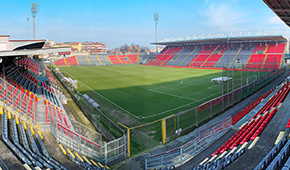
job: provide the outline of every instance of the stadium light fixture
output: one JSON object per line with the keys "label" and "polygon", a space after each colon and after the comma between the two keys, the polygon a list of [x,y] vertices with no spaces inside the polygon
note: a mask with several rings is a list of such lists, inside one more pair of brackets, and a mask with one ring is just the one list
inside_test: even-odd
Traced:
{"label": "stadium light fixture", "polygon": [[27,28],[28,38],[29,40],[29,18],[27,18]]}
{"label": "stadium light fixture", "polygon": [[[154,13],[155,29],[156,29],[155,32],[156,30],[156,42],[157,44],[158,40],[157,27],[159,19],[159,13]],[[158,52],[158,45],[156,44],[156,48],[156,52]]]}
{"label": "stadium light fixture", "polygon": [[39,13],[39,5],[36,3],[32,3],[31,6],[31,11],[33,18],[33,39],[35,39],[35,21],[36,13]]}

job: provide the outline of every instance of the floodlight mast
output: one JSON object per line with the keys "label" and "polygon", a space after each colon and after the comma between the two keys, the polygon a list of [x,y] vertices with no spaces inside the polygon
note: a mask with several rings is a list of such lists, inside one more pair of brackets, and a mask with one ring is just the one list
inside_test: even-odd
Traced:
{"label": "floodlight mast", "polygon": [[[157,27],[159,19],[159,13],[154,13],[155,29],[156,29],[156,43],[158,42],[158,36],[157,31]],[[158,52],[158,45],[156,44],[156,52]]]}
{"label": "floodlight mast", "polygon": [[35,39],[35,21],[36,13],[40,12],[39,11],[38,4],[36,3],[32,3],[31,6],[31,11],[33,18],[33,39]]}

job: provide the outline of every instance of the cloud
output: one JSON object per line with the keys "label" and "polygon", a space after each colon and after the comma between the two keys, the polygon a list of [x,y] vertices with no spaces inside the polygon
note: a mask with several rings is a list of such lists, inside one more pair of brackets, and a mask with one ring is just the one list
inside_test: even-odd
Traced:
{"label": "cloud", "polygon": [[235,1],[230,1],[232,2],[220,3],[209,3],[209,4],[208,8],[203,11],[203,14],[206,18],[205,24],[211,27],[215,27],[218,31],[227,31],[225,32],[235,31],[239,30],[239,25],[241,25],[241,23],[245,22],[245,15],[239,8],[235,7],[234,2]]}

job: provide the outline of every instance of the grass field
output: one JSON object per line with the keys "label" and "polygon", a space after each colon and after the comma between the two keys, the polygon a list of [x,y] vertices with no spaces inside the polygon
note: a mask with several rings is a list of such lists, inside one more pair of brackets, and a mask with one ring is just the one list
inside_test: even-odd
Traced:
{"label": "grass field", "polygon": [[[60,67],[61,71],[67,76],[72,78],[78,80],[78,90],[83,94],[87,94],[100,104],[100,108],[109,118],[115,122],[120,122],[128,127],[132,127],[147,123],[154,121],[155,123],[132,130],[130,130],[130,137],[131,153],[136,154],[159,145],[162,137],[160,121],[155,121],[161,118],[193,108],[216,97],[221,96],[222,92],[222,85],[210,82],[212,78],[222,77],[223,70],[210,70],[182,68],[161,67],[138,65],[111,65],[109,66],[69,67]],[[212,115],[221,111],[221,103],[211,107],[212,112],[207,109],[195,113],[194,110],[185,112],[178,117],[178,128],[190,130],[195,127],[195,123],[208,119]],[[259,72],[224,71],[224,75],[234,78],[228,83],[224,83],[224,92],[231,91],[247,83],[247,77],[259,77],[270,73]],[[166,135],[170,136],[175,134],[177,124],[176,117],[166,120]],[[107,120],[101,120],[103,128],[110,128]],[[98,115],[92,115],[92,120],[98,122]]]}
{"label": "grass field", "polygon": [[[82,93],[88,94],[93,98],[101,98],[111,103],[117,108],[129,114],[139,120],[152,120],[174,114],[205,102],[222,94],[222,86],[211,82],[210,79],[222,76],[222,70],[210,70],[196,69],[180,68],[158,67],[138,65],[113,65],[111,66],[85,67],[62,67],[61,71],[72,78],[78,80],[78,90]],[[236,73],[236,85],[240,86],[240,73]]]}

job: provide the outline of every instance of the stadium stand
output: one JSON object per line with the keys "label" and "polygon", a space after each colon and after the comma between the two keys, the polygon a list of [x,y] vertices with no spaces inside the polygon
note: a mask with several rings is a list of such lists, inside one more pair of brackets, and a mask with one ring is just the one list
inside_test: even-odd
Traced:
{"label": "stadium stand", "polygon": [[[53,77],[51,72],[40,63],[28,58],[23,58],[16,61],[16,65],[9,66],[4,69],[6,81],[1,79],[0,84],[0,89],[1,93],[0,98],[0,109],[2,124],[2,137],[4,142],[8,147],[26,167],[35,168],[62,169],[66,169],[64,166],[49,155],[43,142],[42,141],[43,137],[39,131],[34,129],[36,128],[31,126],[40,119],[42,119],[41,113],[44,113],[45,126],[49,127],[51,123],[54,128],[58,129],[60,133],[64,133],[66,136],[70,136],[71,140],[75,140],[80,137],[74,130],[74,128],[56,93],[56,89],[52,86],[57,86],[57,82]],[[86,169],[107,169],[109,168],[100,164],[102,163],[93,164],[86,156],[79,153],[74,153],[80,157],[78,158],[74,158],[75,166],[79,165]],[[40,77],[39,73],[46,71],[45,75]],[[75,64],[76,58],[72,57],[71,62]],[[2,72],[0,77],[4,79],[4,75]],[[6,103],[4,111],[3,109],[4,103]],[[56,127],[61,125],[61,128]],[[39,102],[43,100],[45,102]],[[38,124],[38,129],[40,128]]]}
{"label": "stadium stand", "polygon": [[77,56],[77,59],[79,64],[77,65],[90,65],[89,61],[87,57],[88,56],[86,56],[80,55],[82,56]]}
{"label": "stadium stand", "polygon": [[[246,151],[245,147],[250,141],[254,141],[260,134],[267,125],[276,112],[280,108],[282,103],[286,96],[289,92],[290,88],[290,82],[284,81],[279,87],[278,89],[273,89],[263,95],[252,103],[241,112],[240,111],[234,119],[233,125],[237,122],[252,109],[258,106],[262,105],[258,111],[254,115],[251,119],[249,123],[245,122],[235,134],[220,147],[211,155],[211,159],[205,161],[200,164],[194,168],[194,170],[201,169],[221,169],[226,167],[240,157]],[[289,155],[287,151],[282,149],[283,147],[288,148],[288,144],[286,144],[287,139],[285,137],[279,144],[274,147],[270,153],[266,156],[256,168],[257,169],[266,169],[267,165],[269,169],[280,169],[286,160],[286,152]],[[273,93],[266,102],[261,103],[262,100]],[[282,151],[280,155],[278,154],[280,150]],[[276,157],[274,156],[279,155]]]}
{"label": "stadium stand", "polygon": [[209,41],[208,44],[202,45],[199,44],[195,45],[186,45],[179,47],[168,45],[161,53],[156,55],[154,60],[148,61],[147,65],[165,66],[178,66],[200,68],[215,68],[230,67],[250,69],[263,69],[267,70],[280,68],[281,63],[283,63],[283,59],[285,51],[285,42],[274,42],[264,43],[252,42],[250,43],[245,41],[245,42],[229,44],[215,45]]}
{"label": "stadium stand", "polygon": [[[93,65],[102,65],[121,64],[137,64],[139,59],[139,55],[134,55],[136,54],[132,55],[84,55],[72,56],[68,58],[65,59],[61,59],[54,61],[54,64],[58,65],[62,66],[61,65],[65,66],[66,65],[73,66],[78,65],[82,66]],[[176,52],[173,50],[174,51],[169,51],[169,54]]]}

